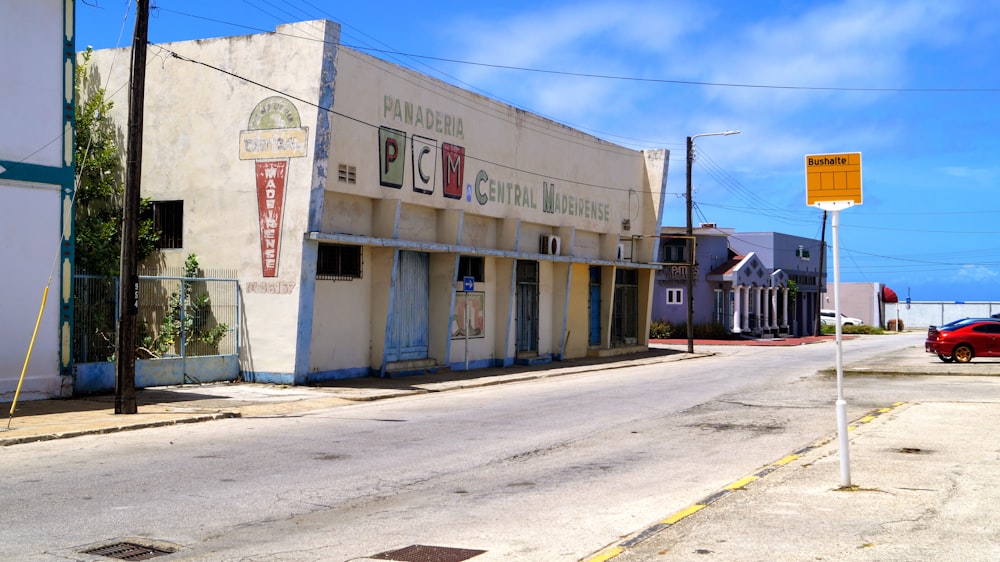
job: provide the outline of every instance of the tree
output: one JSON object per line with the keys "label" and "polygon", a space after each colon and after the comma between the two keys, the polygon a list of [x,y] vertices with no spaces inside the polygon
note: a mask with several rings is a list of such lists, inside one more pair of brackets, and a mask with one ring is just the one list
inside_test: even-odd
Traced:
{"label": "tree", "polygon": [[[120,132],[109,116],[115,102],[107,99],[105,89],[100,86],[98,77],[88,72],[93,49],[89,48],[82,55],[82,62],[77,66],[76,81],[77,104],[75,109],[76,127],[75,153],[78,179],[75,192],[75,222],[76,268],[78,272],[104,276],[118,276],[120,265],[122,220],[123,166],[119,143]],[[150,214],[151,205],[149,200],[143,200],[141,206],[146,217],[140,221],[138,255],[140,260],[156,250],[159,237]]]}
{"label": "tree", "polygon": [[[188,254],[184,266],[185,274],[179,291],[171,293],[168,300],[166,314],[156,335],[151,334],[147,325],[142,325],[139,336],[141,343],[139,350],[150,358],[162,357],[174,351],[184,351],[184,355],[191,355],[188,348],[201,344],[202,348],[213,354],[217,353],[219,343],[227,335],[229,325],[215,322],[209,295],[205,292],[194,292],[194,281],[185,280],[201,277],[202,272],[196,254]],[[183,339],[184,350],[179,349]]]}

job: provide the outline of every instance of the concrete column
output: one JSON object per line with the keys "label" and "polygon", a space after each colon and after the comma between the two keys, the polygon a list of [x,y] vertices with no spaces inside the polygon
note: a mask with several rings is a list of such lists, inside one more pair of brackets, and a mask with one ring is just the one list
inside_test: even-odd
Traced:
{"label": "concrete column", "polygon": [[786,333],[789,329],[788,316],[788,308],[789,302],[788,300],[789,292],[788,288],[783,288],[779,291],[781,292],[783,305],[782,310],[782,320],[781,327]]}
{"label": "concrete column", "polygon": [[734,286],[733,289],[734,296],[732,317],[733,323],[732,332],[738,334],[742,331],[741,326],[742,308],[743,304],[741,296],[742,292],[742,286]]}
{"label": "concrete column", "polygon": [[774,287],[769,289],[770,295],[772,313],[771,322],[771,329],[777,332],[778,326],[778,288]]}
{"label": "concrete column", "polygon": [[762,320],[760,327],[760,333],[762,334],[771,328],[771,307],[767,295],[770,290],[768,287],[760,287],[760,309]]}
{"label": "concrete column", "polygon": [[749,321],[748,323],[750,306],[750,288],[744,285],[740,285],[740,294],[743,295],[743,304],[740,308],[740,316],[743,320],[740,324],[741,328],[745,333],[750,327]]}
{"label": "concrete column", "polygon": [[756,314],[757,320],[756,324],[759,332],[763,334],[766,328],[765,321],[765,314],[766,302],[764,298],[764,287],[756,287],[756,298],[757,310]]}

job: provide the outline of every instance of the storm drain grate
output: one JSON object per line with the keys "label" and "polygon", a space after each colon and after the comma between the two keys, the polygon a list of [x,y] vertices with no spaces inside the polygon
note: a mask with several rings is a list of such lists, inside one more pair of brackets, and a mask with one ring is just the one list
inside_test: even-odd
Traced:
{"label": "storm drain grate", "polygon": [[164,549],[147,546],[126,542],[122,542],[87,550],[81,553],[86,554],[97,555],[122,560],[146,560],[173,553],[173,551]]}
{"label": "storm drain grate", "polygon": [[371,559],[387,560],[395,562],[462,562],[485,552],[485,550],[478,550],[419,545],[413,545],[399,549],[382,553],[372,556]]}

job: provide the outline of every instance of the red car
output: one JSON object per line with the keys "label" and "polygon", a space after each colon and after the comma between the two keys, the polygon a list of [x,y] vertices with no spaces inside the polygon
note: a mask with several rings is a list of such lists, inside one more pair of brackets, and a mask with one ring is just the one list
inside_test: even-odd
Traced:
{"label": "red car", "polygon": [[995,357],[1000,356],[1000,319],[992,318],[965,318],[937,327],[933,326],[929,327],[925,347],[925,352],[937,354],[941,361],[967,363],[975,357]]}

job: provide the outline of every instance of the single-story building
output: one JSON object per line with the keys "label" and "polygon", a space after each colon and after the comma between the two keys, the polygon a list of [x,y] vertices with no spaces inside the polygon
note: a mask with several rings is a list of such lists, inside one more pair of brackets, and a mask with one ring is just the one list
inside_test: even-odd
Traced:
{"label": "single-story building", "polygon": [[[144,266],[175,269],[192,253],[205,268],[230,268],[238,275],[241,316],[232,336],[239,339],[239,368],[244,380],[300,385],[335,378],[498,366],[646,349],[654,282],[656,242],[667,175],[668,150],[630,150],[528,112],[341,45],[339,25],[325,20],[279,26],[274,33],[160,44],[152,47],[146,78],[142,196],[152,199],[163,246]],[[90,65],[114,96],[116,122],[125,127],[127,66],[110,64],[118,52],[95,51]]]}

